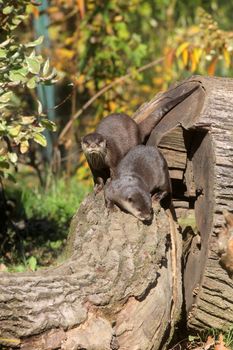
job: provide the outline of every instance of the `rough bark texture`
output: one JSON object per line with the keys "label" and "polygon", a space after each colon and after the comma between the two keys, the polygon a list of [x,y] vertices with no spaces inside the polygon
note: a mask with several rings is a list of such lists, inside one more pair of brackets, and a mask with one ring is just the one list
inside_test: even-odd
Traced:
{"label": "rough bark texture", "polygon": [[[147,144],[159,144],[168,161],[173,182],[174,194],[177,211],[186,205],[189,210],[194,208],[197,234],[193,236],[185,262],[184,277],[184,296],[189,326],[197,329],[201,329],[210,327],[222,329],[230,327],[233,322],[233,283],[231,274],[220,265],[219,252],[219,240],[218,235],[222,233],[224,222],[223,210],[232,211],[233,203],[232,171],[233,163],[233,80],[221,78],[207,78],[197,76],[183,82],[183,86],[199,82],[200,88],[168,113],[154,129]],[[142,107],[147,111],[147,104]],[[173,94],[172,88],[169,95]]]}
{"label": "rough bark texture", "polygon": [[[178,275],[172,275],[172,261],[170,232],[176,235],[177,243],[181,240],[171,217],[158,205],[156,209],[152,225],[145,225],[133,217],[118,210],[110,216],[105,208],[102,193],[94,199],[91,194],[83,203],[73,220],[68,245],[68,249],[71,256],[67,262],[60,266],[31,274],[1,274],[0,301],[0,324],[1,343],[14,345],[21,342],[21,349],[54,349],[58,347],[65,350],[80,349],[148,349],[158,348],[163,342],[163,335],[173,327],[173,322],[180,313],[181,301],[181,279],[179,262],[177,267]],[[43,332],[40,336],[22,339]]]}
{"label": "rough bark texture", "polygon": [[[67,350],[82,349],[95,350],[114,349],[145,350],[162,348],[171,335],[174,325],[181,313],[182,292],[181,285],[181,237],[169,211],[165,212],[159,205],[154,208],[155,213],[152,225],[147,226],[131,216],[120,211],[110,214],[105,210],[102,193],[95,198],[90,195],[83,203],[73,220],[67,248],[67,260],[60,266],[44,271],[22,274],[0,274],[0,343],[13,346],[19,345],[23,349],[60,349]],[[219,262],[219,239],[224,223],[223,210],[232,210],[233,204],[232,170],[233,164],[233,80],[220,78],[206,78],[197,76],[180,83],[141,107],[134,116],[138,123],[145,126],[146,119],[153,125],[153,115],[157,118],[158,123],[150,134],[147,143],[159,145],[168,162],[173,188],[173,200],[178,218],[184,222],[183,284],[185,305],[189,327],[200,329],[207,327],[226,328],[233,323],[232,279],[230,274]],[[190,224],[188,215],[195,216],[194,223]]]}

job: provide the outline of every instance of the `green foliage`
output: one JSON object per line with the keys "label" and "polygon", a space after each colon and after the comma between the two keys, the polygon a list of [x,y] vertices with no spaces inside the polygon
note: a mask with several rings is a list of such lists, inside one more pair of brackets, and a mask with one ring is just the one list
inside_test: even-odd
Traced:
{"label": "green foliage", "polygon": [[6,194],[7,200],[14,204],[14,209],[11,214],[15,223],[23,221],[25,224],[21,230],[18,229],[18,233],[14,231],[9,226],[7,236],[8,242],[2,247],[0,263],[6,265],[9,271],[21,272],[27,270],[34,271],[41,267],[53,264],[63,250],[65,244],[71,218],[77,210],[82,200],[90,189],[89,187],[85,187],[77,181],[76,176],[67,181],[62,178],[53,181],[46,191],[39,186],[35,186],[35,176],[28,177],[28,174],[21,172],[20,176],[17,176],[17,183],[13,186],[9,184],[6,187]]}
{"label": "green foliage", "polygon": [[0,44],[0,111],[1,115],[0,126],[0,176],[8,176],[7,170],[18,161],[18,152],[24,154],[29,148],[29,141],[33,140],[43,146],[46,146],[46,140],[41,133],[47,128],[55,130],[55,124],[45,118],[39,100],[37,112],[33,115],[28,115],[28,112],[24,110],[24,106],[16,96],[19,89],[34,89],[38,83],[44,83],[49,84],[53,83],[56,73],[53,69],[50,73],[49,62],[44,62],[42,56],[36,54],[35,48],[42,43],[44,37],[40,37],[33,42],[21,43],[18,38],[16,30],[19,26],[28,16],[26,9],[30,2],[29,0],[20,0],[16,2],[11,0],[0,0],[0,19],[1,23]]}
{"label": "green foliage", "polygon": [[38,188],[34,189],[24,188],[21,195],[21,201],[23,204],[25,212],[27,218],[41,218],[46,217],[47,219],[54,220],[60,224],[66,223],[72,216],[76,210],[84,196],[87,192],[89,188],[85,188],[82,184],[78,183],[75,177],[66,181],[62,178],[55,181],[51,184],[50,188],[45,192],[43,188]]}

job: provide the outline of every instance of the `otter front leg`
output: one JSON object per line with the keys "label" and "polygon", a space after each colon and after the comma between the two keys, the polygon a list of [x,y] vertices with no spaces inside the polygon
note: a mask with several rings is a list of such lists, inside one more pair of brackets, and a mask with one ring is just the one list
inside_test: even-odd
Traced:
{"label": "otter front leg", "polygon": [[161,191],[154,193],[152,196],[152,200],[153,202],[157,201],[161,201],[162,200],[166,197],[167,197],[169,193],[166,191]]}
{"label": "otter front leg", "polygon": [[104,186],[104,182],[103,178],[99,177],[95,178],[94,179],[95,184],[94,187],[94,191],[95,195],[99,193],[103,188]]}
{"label": "otter front leg", "polygon": [[114,204],[114,202],[111,197],[112,196],[109,196],[108,190],[109,184],[112,182],[110,181],[112,180],[108,179],[105,187],[104,194],[105,205],[108,210],[108,213],[113,212],[117,210]]}

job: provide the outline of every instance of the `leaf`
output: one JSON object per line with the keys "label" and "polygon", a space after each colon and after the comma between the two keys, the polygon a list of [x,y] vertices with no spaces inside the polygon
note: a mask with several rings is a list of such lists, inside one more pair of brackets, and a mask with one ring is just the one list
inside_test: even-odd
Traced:
{"label": "leaf", "polygon": [[7,6],[5,7],[4,7],[2,11],[3,13],[3,14],[7,15],[11,13],[14,9],[14,6]]}
{"label": "leaf", "polygon": [[43,126],[49,130],[54,132],[55,130],[56,132],[56,124],[52,121],[49,120],[45,118],[43,119],[40,120],[40,121]]}
{"label": "leaf", "polygon": [[7,92],[0,96],[0,103],[6,103],[12,98],[13,94],[13,93],[14,92],[10,91],[8,92]]}
{"label": "leaf", "polygon": [[26,57],[26,61],[28,68],[29,71],[34,74],[39,74],[40,68],[40,63],[37,58]]}
{"label": "leaf", "polygon": [[213,76],[215,72],[216,66],[218,59],[216,56],[212,61],[208,68],[208,74],[211,76]]}
{"label": "leaf", "polygon": [[44,40],[44,36],[42,36],[38,37],[35,41],[30,42],[26,44],[25,43],[25,47],[29,48],[30,47],[34,47],[42,44],[43,40]]}
{"label": "leaf", "polygon": [[10,71],[9,75],[9,79],[14,82],[25,82],[26,80],[25,76],[26,76],[27,71],[24,69],[20,69],[18,70],[14,70]]}
{"label": "leaf", "polygon": [[65,48],[59,48],[55,50],[55,52],[56,56],[60,58],[61,59],[71,60],[74,56],[75,55],[75,51],[73,50],[69,50]]}
{"label": "leaf", "polygon": [[184,49],[182,53],[182,59],[185,67],[186,66],[187,66],[189,54],[188,51],[188,49]]}
{"label": "leaf", "polygon": [[26,84],[29,89],[32,89],[36,87],[36,77],[32,77],[31,80],[30,78]]}
{"label": "leaf", "polygon": [[0,48],[0,58],[6,58],[7,54],[7,50]]}
{"label": "leaf", "polygon": [[8,153],[9,160],[13,163],[15,164],[17,162],[18,158],[17,154],[15,153]]}
{"label": "leaf", "polygon": [[6,40],[1,43],[0,44],[0,48],[7,46],[10,42],[11,42],[12,38],[10,38]]}
{"label": "leaf", "polygon": [[204,346],[204,350],[208,350],[215,344],[215,340],[212,336],[208,336],[207,340]]}
{"label": "leaf", "polygon": [[197,68],[197,62],[195,56],[193,52],[190,53],[191,65],[191,72],[194,72]]}
{"label": "leaf", "polygon": [[185,42],[183,43],[177,48],[176,52],[176,56],[179,57],[183,51],[187,48],[189,48],[187,47],[191,44],[189,42]]}
{"label": "leaf", "polygon": [[50,243],[50,247],[55,250],[59,249],[60,248],[62,244],[62,240],[58,240],[56,241],[51,241]]}
{"label": "leaf", "polygon": [[17,126],[12,126],[8,127],[8,131],[10,135],[10,136],[14,137],[18,136],[19,133],[21,129],[21,126],[19,125],[15,125]]}
{"label": "leaf", "polygon": [[20,145],[20,152],[23,154],[27,152],[29,148],[29,142],[26,140],[25,140],[21,142]]}
{"label": "leaf", "polygon": [[38,114],[39,115],[41,115],[43,110],[43,107],[40,101],[38,100],[37,99],[38,106],[38,110],[37,108]]}
{"label": "leaf", "polygon": [[31,271],[35,271],[37,266],[37,259],[33,256],[31,256],[27,261],[27,263]]}
{"label": "leaf", "polygon": [[224,49],[223,52],[224,59],[226,64],[226,67],[229,68],[231,63],[231,57],[229,51],[226,49]]}
{"label": "leaf", "polygon": [[0,168],[5,169],[9,169],[10,166],[8,162],[6,161],[1,161],[0,159]]}
{"label": "leaf", "polygon": [[6,176],[8,180],[14,183],[16,183],[16,179],[15,178],[12,174],[8,173],[7,172]]}
{"label": "leaf", "polygon": [[201,56],[203,52],[204,51],[200,48],[194,48],[193,50],[193,54],[195,58],[196,64],[198,64],[200,60]]}
{"label": "leaf", "polygon": [[39,134],[34,134],[33,137],[34,141],[41,145],[41,146],[45,147],[47,145],[47,141],[44,135],[37,133]]}
{"label": "leaf", "polygon": [[50,65],[50,63],[49,59],[47,59],[43,67],[43,74],[44,76],[48,74],[49,69]]}
{"label": "leaf", "polygon": [[27,125],[32,124],[35,120],[36,118],[33,116],[22,116],[21,119],[21,124],[23,125]]}

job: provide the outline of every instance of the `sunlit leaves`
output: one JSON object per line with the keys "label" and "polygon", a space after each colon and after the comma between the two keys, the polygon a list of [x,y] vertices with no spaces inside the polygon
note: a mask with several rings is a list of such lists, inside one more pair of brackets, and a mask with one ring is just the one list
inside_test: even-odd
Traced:
{"label": "sunlit leaves", "polygon": [[39,37],[35,40],[32,42],[28,42],[30,43],[25,44],[25,47],[29,48],[30,47],[35,47],[42,44],[44,38],[42,37],[44,36],[41,36]]}
{"label": "sunlit leaves", "polygon": [[[176,49],[176,60],[173,58],[172,64],[176,62],[180,70],[185,69],[191,71],[192,73],[197,72],[204,73],[206,72],[210,75],[214,75],[218,67],[225,66],[228,70],[232,63],[232,56],[231,52],[232,42],[231,34],[223,31],[219,29],[217,22],[214,21],[210,14],[206,13],[202,8],[198,8],[197,12],[199,25],[190,27],[188,31],[186,30],[180,32],[180,35],[177,35],[176,40],[180,42]],[[174,41],[174,46],[176,42]]]}
{"label": "sunlit leaves", "polygon": [[0,47],[0,109],[1,113],[0,126],[0,176],[10,177],[7,171],[11,165],[16,165],[18,160],[18,154],[25,154],[29,149],[30,141],[33,140],[42,146],[46,146],[46,139],[42,133],[47,128],[53,132],[55,129],[55,124],[47,121],[43,113],[40,101],[37,101],[37,112],[33,115],[27,115],[21,109],[21,103],[17,104],[17,99],[15,93],[16,89],[20,88],[27,89],[33,89],[41,82],[48,84],[52,83],[56,75],[55,70],[50,68],[49,60],[44,62],[42,56],[36,53],[35,48],[43,42],[43,37],[41,36],[34,41],[23,44],[14,36],[14,30],[26,17],[26,7],[30,2],[30,0],[19,0],[12,6],[12,0],[5,0],[0,9],[1,26]]}
{"label": "sunlit leaves", "polygon": [[35,133],[37,134],[34,134],[33,140],[37,143],[44,147],[48,144],[47,143],[46,139],[44,135],[37,133],[39,134]]}
{"label": "sunlit leaves", "polygon": [[40,71],[40,63],[38,59],[29,57],[28,58],[27,56],[25,60],[28,68],[28,71],[34,74],[38,74]]}

